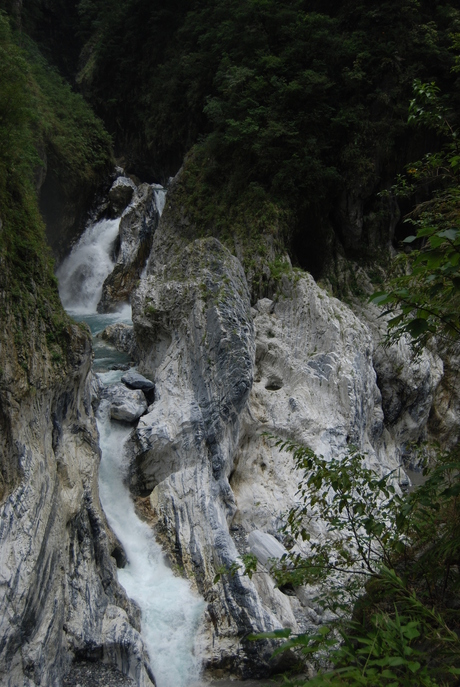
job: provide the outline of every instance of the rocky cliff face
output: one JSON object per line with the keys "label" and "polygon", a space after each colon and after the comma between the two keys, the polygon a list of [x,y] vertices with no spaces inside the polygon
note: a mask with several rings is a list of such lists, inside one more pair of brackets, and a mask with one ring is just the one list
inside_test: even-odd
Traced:
{"label": "rocky cliff face", "polygon": [[[291,269],[288,259],[268,298],[257,299],[250,292],[241,262],[221,242],[191,226],[172,192],[160,222],[152,203],[153,188],[119,182],[124,195],[114,212],[123,211],[117,264],[104,289],[102,309],[111,309],[121,299],[132,299],[135,338],[127,326],[113,326],[106,336],[136,355],[141,373],[155,382],[155,395],[129,418],[135,424],[128,442],[130,488],[176,570],[187,577],[207,603],[200,641],[205,666],[246,677],[267,675],[273,668],[270,647],[247,642],[247,634],[286,626],[298,631],[316,627],[323,619],[313,599],[315,590],[301,588],[289,595],[277,588],[268,571],[269,559],[282,556],[286,544],[280,531],[286,511],[294,504],[297,481],[291,455],[278,450],[267,434],[303,442],[324,456],[345,454],[350,443],[367,452],[368,464],[383,472],[412,462],[410,445],[435,431],[451,442],[458,433],[458,399],[450,393],[454,364],[446,367],[437,354],[426,352],[415,361],[405,343],[385,350],[379,344],[382,332],[372,308],[356,304],[354,311],[319,287],[310,275]],[[7,685],[59,685],[73,661],[90,657],[115,665],[142,687],[153,681],[140,634],[139,612],[118,586],[113,555],[122,563],[123,555],[102,514],[97,490],[98,438],[91,406],[90,345],[87,331],[67,323],[65,345],[58,350],[50,346],[38,315],[24,333],[30,344],[27,355],[14,343],[10,305],[3,299],[6,325],[1,336],[1,437],[0,568],[1,572],[0,671]],[[214,585],[215,575],[251,551],[260,563],[254,578],[225,575]],[[323,525],[317,522],[311,537],[324,537]],[[139,279],[149,245],[146,273]],[[123,289],[117,287],[118,274],[125,278]],[[408,481],[402,469],[399,480]]]}
{"label": "rocky cliff face", "polygon": [[[101,300],[98,305],[98,312],[108,312],[115,311],[120,304],[129,301],[130,295],[140,278],[151,249],[153,236],[158,223],[160,214],[155,200],[155,185],[141,184],[137,188],[132,181],[125,177],[119,177],[110,189],[109,196],[114,213],[117,217],[121,213],[117,260],[113,270],[104,282]],[[126,196],[126,189],[131,190],[131,194]],[[163,189],[160,185],[156,189]]]}
{"label": "rocky cliff face", "polygon": [[[313,600],[314,591],[302,587],[293,597],[277,589],[264,564],[286,551],[280,532],[285,512],[294,504],[297,481],[291,456],[276,449],[266,433],[303,442],[324,456],[345,454],[350,443],[368,453],[367,463],[381,472],[399,468],[403,459],[410,463],[409,443],[425,437],[428,418],[443,369],[440,357],[426,353],[416,362],[406,344],[384,350],[379,344],[381,331],[375,322],[378,313],[361,306],[359,318],[348,306],[329,296],[308,274],[286,269],[270,299],[257,300],[253,307],[241,263],[214,237],[201,238],[176,206],[173,192],[154,238],[146,276],[132,296],[134,331],[140,361],[138,370],[155,381],[155,402],[138,422],[130,441],[131,464],[130,481],[133,494],[150,497],[156,532],[173,561],[197,587],[207,603],[203,641],[206,666],[223,667],[244,676],[261,675],[269,670],[269,647],[262,651],[244,639],[251,632],[288,626],[298,631],[322,622]],[[259,571],[251,580],[238,575],[213,583],[216,572],[250,550],[259,558]],[[311,536],[325,536],[320,522]],[[402,467],[399,481],[408,481]]]}
{"label": "rocky cliff face", "polygon": [[5,327],[1,333],[0,350],[1,384],[0,392],[1,434],[0,456],[2,473],[0,512],[0,674],[2,684],[9,687],[42,685],[59,686],[74,660],[90,657],[115,665],[141,685],[150,685],[148,662],[139,632],[139,611],[126,597],[117,581],[115,564],[110,555],[116,545],[107,527],[99,502],[97,483],[99,456],[97,431],[92,411],[89,382],[91,359],[91,347],[88,331],[68,323],[65,335],[65,359],[53,359],[39,315],[22,333],[28,340],[28,353],[20,355],[13,339],[14,319],[4,290],[2,302]]}

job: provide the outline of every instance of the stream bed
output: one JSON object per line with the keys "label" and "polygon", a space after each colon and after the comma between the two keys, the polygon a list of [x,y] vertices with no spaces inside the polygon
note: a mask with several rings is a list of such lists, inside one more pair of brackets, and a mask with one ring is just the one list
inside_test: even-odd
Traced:
{"label": "stream bed", "polygon": [[[201,660],[195,643],[205,605],[204,601],[192,591],[187,580],[177,577],[165,563],[161,549],[156,542],[151,528],[136,515],[133,501],[124,480],[127,469],[124,445],[133,429],[133,425],[111,419],[109,399],[102,398],[97,413],[97,424],[100,438],[101,458],[99,473],[99,488],[101,503],[110,526],[123,546],[128,561],[124,568],[118,570],[118,578],[129,597],[137,603],[141,610],[142,635],[148,652],[157,687],[183,687],[200,684]],[[113,268],[113,245],[117,237],[119,220],[103,220],[93,225],[89,226],[57,272],[61,300],[68,313],[78,321],[85,321],[91,329],[95,355],[93,369],[105,385],[119,383],[124,372],[119,369],[129,367],[129,356],[119,352],[96,335],[109,325],[120,322],[131,325],[131,308],[125,305],[118,313],[98,314],[97,308],[104,281]],[[129,679],[101,667],[75,666],[65,685],[110,685],[117,686],[134,684]],[[99,669],[101,680],[96,677]]]}

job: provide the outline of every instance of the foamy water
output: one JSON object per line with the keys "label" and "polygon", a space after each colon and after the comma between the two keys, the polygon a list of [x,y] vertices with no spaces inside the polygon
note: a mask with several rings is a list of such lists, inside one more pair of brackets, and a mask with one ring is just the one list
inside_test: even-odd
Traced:
{"label": "foamy water", "polygon": [[[109,420],[107,402],[103,401],[98,412],[98,425],[102,455],[99,477],[99,486],[101,502],[109,523],[123,546],[129,562],[125,568],[118,570],[118,577],[129,597],[136,601],[142,610],[142,634],[148,650],[157,687],[184,687],[199,679],[201,663],[195,647],[195,639],[205,605],[202,599],[193,594],[187,581],[174,576],[170,568],[166,566],[161,549],[155,541],[151,528],[137,517],[131,497],[123,482],[126,468],[123,445],[132,428]],[[111,374],[110,381],[115,381],[116,375]]]}
{"label": "foamy water", "polygon": [[[124,569],[118,570],[118,578],[128,594],[141,608],[142,635],[148,651],[157,687],[186,687],[199,680],[201,662],[195,644],[205,605],[203,600],[192,592],[188,581],[175,576],[165,563],[160,547],[155,541],[151,528],[137,517],[129,491],[123,482],[126,469],[124,445],[132,426],[110,420],[108,401],[102,399],[98,412],[97,422],[100,437],[101,457],[99,476],[99,487],[101,503],[111,527],[124,548],[128,561]],[[110,324],[117,322],[131,323],[131,309],[129,305],[117,312],[107,315],[97,314],[96,309],[102,293],[103,282],[113,269],[112,250],[118,234],[119,219],[101,221],[89,227],[57,271],[60,295],[64,306],[71,315],[88,322],[94,335]],[[124,373],[116,369],[99,375],[104,384],[117,383]],[[165,191],[159,188],[154,192],[160,215],[164,205]],[[104,343],[97,339],[98,348],[104,348]]]}
{"label": "foamy water", "polygon": [[97,305],[101,297],[103,283],[114,267],[112,253],[115,241],[118,235],[120,219],[113,220],[102,220],[88,227],[68,256],[59,267],[56,273],[59,284],[59,292],[64,308],[72,314],[78,314],[82,315],[95,313]]}

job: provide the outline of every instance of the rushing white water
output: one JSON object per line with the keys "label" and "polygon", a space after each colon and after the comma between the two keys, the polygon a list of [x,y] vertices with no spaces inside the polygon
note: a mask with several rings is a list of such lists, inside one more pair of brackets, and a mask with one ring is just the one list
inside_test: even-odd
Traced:
{"label": "rushing white water", "polygon": [[95,313],[97,305],[101,297],[103,282],[113,269],[114,265],[111,255],[114,243],[118,235],[120,219],[113,220],[102,220],[93,225],[88,226],[84,233],[72,250],[69,256],[65,259],[56,272],[61,300],[66,310],[73,314],[81,315]]}
{"label": "rushing white water", "polygon": [[[192,593],[186,580],[174,576],[170,568],[166,567],[160,547],[155,541],[150,527],[137,517],[131,497],[123,482],[125,470],[123,444],[132,428],[109,420],[107,402],[102,401],[98,414],[98,424],[102,457],[100,467],[99,485],[101,502],[110,525],[123,546],[128,559],[126,567],[118,571],[118,576],[129,597],[136,601],[142,610],[142,632],[149,654],[157,687],[184,687],[200,677],[200,660],[195,651],[195,639],[204,608],[204,602]],[[115,381],[115,376],[112,372],[109,376],[101,375],[102,379]]]}
{"label": "rushing white water", "polygon": [[162,187],[158,185],[154,190],[155,202],[160,218],[164,209],[166,198],[166,190]]}
{"label": "rushing white water", "polygon": [[[124,444],[133,427],[110,419],[108,401],[102,399],[98,412],[97,422],[100,436],[101,457],[99,484],[101,502],[109,523],[125,550],[128,562],[124,569],[118,571],[118,576],[129,597],[136,601],[142,612],[142,632],[158,687],[186,687],[200,678],[200,661],[194,646],[205,603],[192,592],[186,580],[176,577],[165,563],[160,547],[155,541],[151,528],[137,517],[129,491],[125,484]],[[118,231],[119,220],[103,220],[88,228],[57,272],[62,303],[71,314],[88,322],[94,335],[110,323],[131,321],[131,307],[126,305],[121,312],[106,315],[97,314],[96,310],[102,291],[103,282],[113,268],[111,253]],[[113,370],[99,375],[105,385],[120,381],[123,372]],[[164,205],[164,190],[155,190],[157,206],[160,213]],[[104,343],[96,339],[99,348],[103,349]]]}

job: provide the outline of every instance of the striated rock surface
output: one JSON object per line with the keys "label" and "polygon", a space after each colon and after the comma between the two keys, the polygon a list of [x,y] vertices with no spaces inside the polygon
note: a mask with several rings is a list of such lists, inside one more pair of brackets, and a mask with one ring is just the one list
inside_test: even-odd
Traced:
{"label": "striated rock surface", "polygon": [[[285,270],[271,299],[263,298],[251,307],[246,278],[239,261],[214,238],[197,238],[197,232],[175,208],[165,213],[155,234],[146,277],[132,296],[134,329],[139,355],[139,370],[155,382],[155,402],[140,420],[130,442],[131,466],[130,483],[133,493],[149,497],[155,516],[155,529],[170,557],[196,585],[208,604],[202,640],[207,668],[224,668],[243,676],[258,676],[270,671],[269,648],[251,645],[243,638],[250,632],[289,626],[295,631],[314,627],[323,620],[313,600],[315,589],[302,588],[286,593],[276,587],[269,573],[268,559],[282,556],[286,549],[281,532],[286,511],[294,504],[298,478],[290,455],[279,451],[266,433],[303,442],[325,457],[344,455],[351,443],[367,454],[367,463],[382,473],[400,467],[408,443],[425,437],[430,410],[442,372],[441,359],[428,353],[416,362],[406,344],[385,350],[380,347],[381,332],[372,309],[361,309],[359,318],[347,305],[329,296],[308,274]],[[251,581],[236,574],[213,585],[215,573],[252,550],[261,565]],[[323,525],[318,522],[311,531],[312,539],[325,537]],[[399,469],[400,482],[407,481],[403,468]]]}
{"label": "striated rock surface", "polygon": [[113,665],[142,686],[150,685],[148,661],[140,634],[139,610],[129,601],[117,581],[115,561],[110,555],[115,546],[100,508],[97,486],[97,474],[99,458],[97,430],[92,412],[90,381],[91,347],[87,332],[75,325],[67,325],[67,360],[53,363],[40,330],[30,330],[27,366],[3,331],[0,341],[2,376],[0,391],[2,425],[0,455],[3,479],[0,506],[0,647],[0,681],[6,687],[60,686],[74,659],[90,658]]}
{"label": "striated rock surface", "polygon": [[[98,305],[98,312],[104,313],[116,311],[120,304],[129,301],[130,295],[141,275],[150,252],[153,236],[158,223],[160,213],[157,206],[156,193],[161,187],[155,184],[151,185],[144,183],[136,187],[131,180],[121,176],[115,183],[111,191],[113,196],[118,199],[121,192],[125,193],[127,188],[133,190],[130,203],[124,210],[121,216],[119,232],[119,246],[117,259],[114,269],[104,282],[101,299]],[[128,196],[123,195],[124,199]]]}
{"label": "striated rock surface", "polygon": [[122,323],[116,323],[106,327],[103,331],[98,334],[97,337],[102,339],[113,345],[117,350],[129,354],[133,359],[137,359],[136,343],[134,337],[133,326]]}
{"label": "striated rock surface", "polygon": [[[253,584],[238,575],[217,585],[212,583],[218,567],[230,565],[239,554],[228,529],[237,508],[229,482],[240,434],[242,412],[246,406],[253,379],[254,361],[254,333],[247,286],[241,265],[216,239],[194,240],[165,271],[161,263],[141,284],[133,299],[135,330],[141,357],[140,371],[155,380],[156,399],[150,412],[141,418],[132,441],[133,460],[131,482],[132,490],[141,494],[152,492],[151,501],[158,518],[157,531],[173,559],[195,583],[207,602],[204,644],[207,665],[215,667],[231,666],[243,676],[262,674],[267,667],[270,649],[263,651],[243,638],[251,631],[280,627],[276,617],[262,605]],[[156,236],[152,256],[165,246]]]}
{"label": "striated rock surface", "polygon": [[[97,494],[98,446],[93,411],[102,395],[111,394],[111,417],[135,424],[127,444],[130,487],[174,568],[185,574],[207,604],[200,640],[205,667],[244,677],[261,677],[273,671],[272,646],[247,641],[248,633],[290,626],[294,632],[313,629],[325,620],[314,600],[315,588],[277,589],[270,573],[270,560],[282,557],[289,545],[281,532],[286,513],[295,501],[298,479],[291,456],[275,447],[270,435],[301,441],[325,457],[345,455],[351,443],[367,453],[366,463],[382,473],[397,468],[401,482],[406,481],[403,466],[413,464],[412,443],[436,434],[452,444],[458,434],[459,400],[449,389],[455,385],[457,360],[428,352],[415,359],[405,341],[387,349],[381,348],[382,326],[374,308],[355,305],[353,311],[318,286],[310,275],[293,270],[285,259],[282,274],[270,281],[270,298],[252,299],[241,262],[214,237],[202,237],[173,200],[158,225],[157,187],[120,181],[113,192],[112,205],[129,203],[122,215],[117,265],[105,283],[100,309],[111,310],[122,300],[132,300],[134,328],[119,324],[109,326],[102,336],[139,359],[139,372],[107,390],[89,373],[91,352],[87,332],[70,324],[65,348],[48,351],[39,319],[30,326],[31,355],[19,354],[8,337],[8,326],[0,334],[0,573],[0,675],[7,686],[60,685],[66,673],[72,685],[88,660],[95,660],[94,680],[118,679],[114,672],[101,669],[102,662],[116,668],[140,687],[154,684],[140,632],[139,611],[117,584],[115,559],[121,567],[127,558],[119,542],[107,527]],[[223,575],[215,585],[214,577],[251,551],[260,563],[253,578]],[[312,525],[312,540],[326,536],[321,521]]]}

